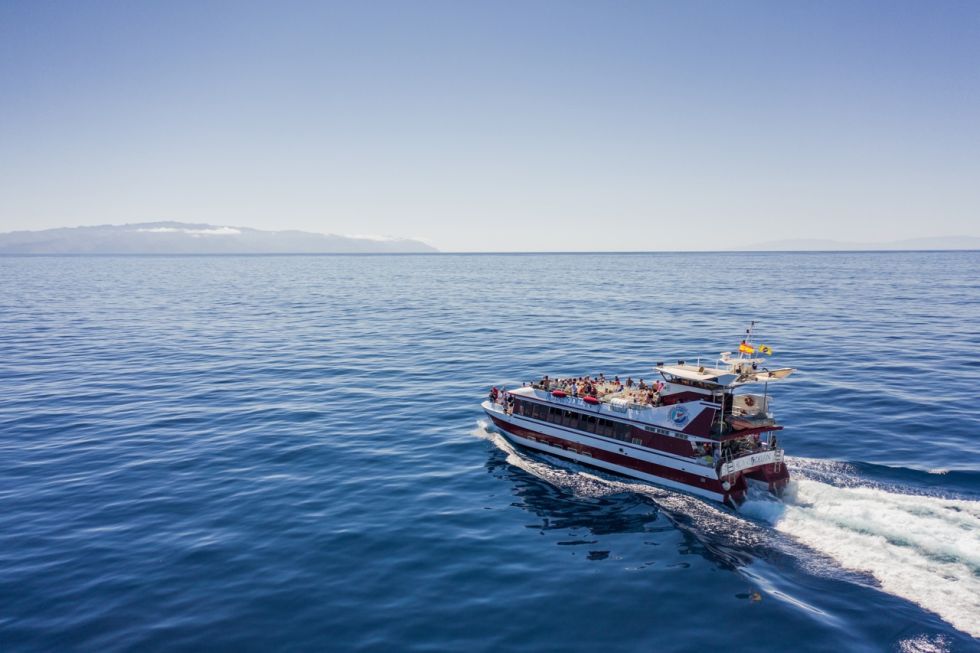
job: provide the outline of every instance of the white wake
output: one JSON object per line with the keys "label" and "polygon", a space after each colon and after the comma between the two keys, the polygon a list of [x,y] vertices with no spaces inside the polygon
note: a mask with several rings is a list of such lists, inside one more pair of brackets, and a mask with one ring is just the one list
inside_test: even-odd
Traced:
{"label": "white wake", "polygon": [[743,507],[743,513],[767,520],[779,531],[832,558],[845,568],[869,574],[875,578],[883,590],[911,601],[937,614],[956,627],[975,637],[980,636],[980,501],[976,501],[907,494],[866,486],[839,487],[807,478],[792,481],[784,503],[749,501]]}
{"label": "white wake", "polygon": [[[913,602],[974,637],[980,637],[980,501],[900,493],[894,489],[870,486],[851,473],[839,473],[848,466],[836,462],[790,459],[794,477],[782,502],[766,498],[751,498],[739,509],[741,514],[770,524],[778,531],[837,562],[841,567],[872,576],[883,590]],[[710,503],[639,482],[610,480],[588,472],[552,465],[520,455],[505,439],[482,422],[476,434],[490,439],[509,456],[506,461],[557,486],[569,488],[579,496],[597,496],[626,491],[648,494],[664,507],[686,513],[701,527],[736,535],[747,544],[756,544],[766,537],[766,529]],[[807,476],[814,476],[831,481],[826,483]]]}

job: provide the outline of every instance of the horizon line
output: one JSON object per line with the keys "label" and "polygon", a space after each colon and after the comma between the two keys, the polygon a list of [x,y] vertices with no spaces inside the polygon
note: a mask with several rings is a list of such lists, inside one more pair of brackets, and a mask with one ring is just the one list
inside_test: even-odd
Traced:
{"label": "horizon line", "polygon": [[571,256],[580,255],[628,255],[677,254],[867,254],[920,253],[949,252],[980,252],[980,248],[944,248],[940,249],[825,249],[770,250],[766,249],[753,250],[747,249],[719,250],[606,250],[558,251],[447,251],[415,252],[213,252],[160,253],[146,252],[56,253],[10,253],[0,252],[0,257],[24,258],[79,257],[251,257],[347,256],[520,256],[553,255]]}

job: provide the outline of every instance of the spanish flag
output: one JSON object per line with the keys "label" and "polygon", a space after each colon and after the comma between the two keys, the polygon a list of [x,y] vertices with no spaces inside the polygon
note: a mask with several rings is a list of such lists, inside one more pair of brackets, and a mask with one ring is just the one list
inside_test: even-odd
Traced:
{"label": "spanish flag", "polygon": [[755,352],[754,348],[744,342],[739,345],[739,353],[751,354]]}
{"label": "spanish flag", "polygon": [[769,347],[765,345],[759,345],[758,347],[758,351],[763,354],[770,355],[772,355],[772,349]]}

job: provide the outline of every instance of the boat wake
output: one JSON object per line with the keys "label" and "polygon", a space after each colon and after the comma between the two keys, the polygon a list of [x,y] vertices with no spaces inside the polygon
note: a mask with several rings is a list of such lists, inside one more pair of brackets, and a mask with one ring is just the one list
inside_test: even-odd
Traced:
{"label": "boat wake", "polygon": [[[506,455],[507,463],[549,483],[584,498],[599,498],[618,493],[642,494],[656,504],[674,525],[694,535],[717,557],[724,558],[736,566],[741,566],[751,561],[751,554],[741,559],[732,559],[741,551],[761,552],[775,550],[783,551],[791,543],[787,537],[773,541],[771,525],[746,519],[728,508],[684,493],[606,472],[538,452],[530,453],[517,448],[486,422],[480,419],[479,426],[472,434],[491,442]],[[816,561],[807,566],[814,571],[831,571]]]}
{"label": "boat wake", "polygon": [[685,514],[696,530],[723,535],[727,543],[751,546],[767,544],[786,550],[773,535],[773,530],[820,554],[816,567],[822,570],[830,559],[841,568],[858,574],[847,574],[855,582],[871,577],[882,590],[920,605],[973,637],[980,637],[980,501],[911,492],[905,488],[867,481],[846,463],[792,458],[788,461],[793,477],[782,502],[763,492],[752,493],[737,514],[693,497],[632,480],[614,480],[560,461],[540,460],[524,455],[482,421],[476,434],[486,438],[506,453],[508,463],[581,496],[602,496],[619,492],[639,492],[647,495],[671,514]]}
{"label": "boat wake", "polygon": [[832,558],[845,568],[871,574],[883,590],[911,601],[939,615],[954,626],[975,637],[980,636],[980,501],[904,492],[899,488],[861,482],[847,464],[791,458],[789,464],[794,477],[784,502],[749,500],[742,508],[743,513],[772,524],[775,529]]}

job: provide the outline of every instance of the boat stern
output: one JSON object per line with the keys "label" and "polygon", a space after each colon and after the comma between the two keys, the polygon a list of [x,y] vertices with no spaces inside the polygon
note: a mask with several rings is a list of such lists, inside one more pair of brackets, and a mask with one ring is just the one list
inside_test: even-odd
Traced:
{"label": "boat stern", "polygon": [[771,493],[778,497],[782,496],[786,487],[789,483],[790,475],[785,463],[780,462],[767,464],[750,470],[744,475],[749,479],[765,485]]}
{"label": "boat stern", "polygon": [[720,480],[729,486],[725,491],[737,503],[743,502],[748,488],[747,480],[763,485],[775,496],[781,497],[789,481],[790,475],[784,460],[783,449],[774,448],[753,452],[721,463],[718,470]]}

